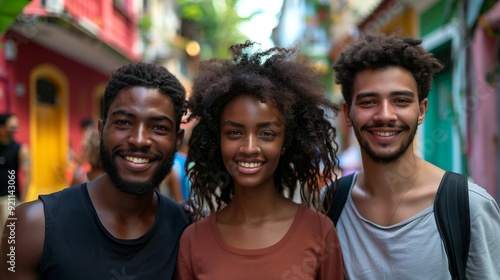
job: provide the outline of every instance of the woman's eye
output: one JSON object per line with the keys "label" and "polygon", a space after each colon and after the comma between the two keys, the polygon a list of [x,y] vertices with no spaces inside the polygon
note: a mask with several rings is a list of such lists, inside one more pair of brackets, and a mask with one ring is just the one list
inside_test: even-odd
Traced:
{"label": "woman's eye", "polygon": [[225,133],[229,136],[239,136],[242,134],[238,131],[232,130],[228,131]]}
{"label": "woman's eye", "polygon": [[261,135],[262,138],[266,140],[273,139],[276,135],[275,133],[271,132],[262,132]]}

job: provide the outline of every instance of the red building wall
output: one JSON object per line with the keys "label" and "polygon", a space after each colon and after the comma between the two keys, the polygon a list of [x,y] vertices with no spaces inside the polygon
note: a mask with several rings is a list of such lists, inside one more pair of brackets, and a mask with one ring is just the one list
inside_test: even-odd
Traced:
{"label": "red building wall", "polygon": [[[7,83],[0,83],[8,86],[5,92],[0,98],[0,110],[5,111],[7,110],[19,116],[20,124],[16,139],[29,145],[30,141],[29,136],[29,79],[31,70],[38,65],[44,63],[48,63],[53,65],[63,72],[67,79],[69,88],[69,134],[71,146],[79,152],[81,135],[80,128],[80,122],[84,119],[92,117],[92,99],[95,87],[102,83],[106,83],[110,75],[102,74],[91,68],[45,48],[29,40],[18,34],[9,31],[6,35],[7,38],[16,38],[20,42],[17,46],[17,59],[14,61],[5,61],[3,58],[3,51],[0,60],[0,67],[2,67],[2,77],[6,77]],[[16,87],[24,87],[24,93],[22,96],[16,95]]]}
{"label": "red building wall", "polygon": [[[134,48],[139,37],[137,26],[138,22],[138,17],[137,12],[133,8],[133,1],[117,1],[116,7],[113,0],[72,0],[70,1],[64,1],[64,13],[72,18],[76,24],[83,24],[96,29],[98,39],[103,41],[134,61],[140,60],[141,56]],[[23,9],[23,13],[28,15],[43,16],[51,15],[41,4],[41,0],[34,0]]]}

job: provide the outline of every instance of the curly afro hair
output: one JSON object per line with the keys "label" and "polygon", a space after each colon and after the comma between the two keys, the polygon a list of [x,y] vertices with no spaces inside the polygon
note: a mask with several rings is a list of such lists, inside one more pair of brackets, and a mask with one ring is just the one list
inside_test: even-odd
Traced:
{"label": "curly afro hair", "polygon": [[105,124],[110,106],[121,90],[136,87],[143,87],[149,89],[157,89],[163,94],[170,98],[174,106],[174,111],[176,118],[176,131],[180,129],[181,118],[185,114],[186,100],[186,96],[185,89],[178,79],[165,68],[158,65],[140,62],[126,65],[121,67],[112,73],[112,76],[106,85],[103,102],[102,119]]}
{"label": "curly afro hair", "polygon": [[200,210],[207,205],[211,212],[218,211],[231,201],[234,190],[234,184],[223,163],[220,144],[220,120],[223,109],[233,99],[242,95],[254,95],[263,102],[275,102],[283,115],[285,122],[285,152],[281,157],[274,175],[275,186],[278,192],[288,198],[292,196],[297,186],[301,186],[300,193],[305,205],[317,205],[319,189],[324,182],[332,181],[332,176],[336,176],[333,169],[338,166],[337,145],[335,141],[336,131],[330,121],[338,112],[338,106],[325,97],[325,87],[320,83],[318,73],[307,59],[299,55],[297,47],[288,49],[275,47],[267,50],[256,49],[256,44],[248,41],[244,44],[238,44],[230,47],[232,59],[214,59],[202,62],[197,76],[194,81],[192,94],[188,102],[188,107],[192,113],[189,118],[199,118],[199,123],[194,129],[189,144],[189,150],[186,164],[195,163],[188,171],[192,184],[191,191]]}
{"label": "curly afro hair", "polygon": [[372,69],[383,68],[391,66],[399,66],[404,68],[411,72],[416,82],[418,90],[418,96],[420,102],[427,97],[431,88],[431,82],[434,74],[442,70],[443,66],[431,53],[426,52],[424,48],[421,46],[422,40],[397,34],[386,35],[384,34],[367,35],[351,45],[341,53],[340,57],[336,62],[333,67],[336,73],[336,83],[341,85],[342,94],[346,103],[351,106],[352,102],[353,84],[357,73],[365,69]]}

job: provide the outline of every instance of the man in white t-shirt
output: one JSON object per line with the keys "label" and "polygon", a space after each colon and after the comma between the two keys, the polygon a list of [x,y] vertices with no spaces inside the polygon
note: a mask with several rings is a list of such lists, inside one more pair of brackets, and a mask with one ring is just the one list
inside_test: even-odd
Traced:
{"label": "man in white t-shirt", "polygon": [[[452,279],[448,268],[448,260],[433,214],[433,205],[437,191],[445,171],[415,155],[412,147],[418,126],[423,123],[428,105],[427,96],[430,90],[433,76],[443,68],[437,59],[423,49],[419,39],[397,35],[368,35],[346,48],[334,65],[337,83],[341,85],[344,98],[343,111],[347,126],[352,127],[360,146],[362,161],[362,170],[356,174],[349,196],[337,224],[337,230],[342,248],[346,278],[351,279]],[[469,193],[471,236],[466,272],[467,279],[500,279],[500,211],[496,202],[479,186],[469,182]]]}

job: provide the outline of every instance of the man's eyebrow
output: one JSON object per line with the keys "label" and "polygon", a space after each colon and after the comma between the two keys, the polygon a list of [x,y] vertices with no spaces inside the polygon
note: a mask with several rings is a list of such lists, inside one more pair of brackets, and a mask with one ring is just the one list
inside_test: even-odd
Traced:
{"label": "man's eyebrow", "polygon": [[411,97],[415,97],[415,94],[411,91],[403,90],[399,90],[401,91],[397,91],[391,92],[390,97],[397,96],[397,95],[401,95]]}
{"label": "man's eyebrow", "polygon": [[[153,116],[149,117],[149,120],[158,121],[167,121],[174,125],[174,121],[170,118],[168,116],[162,115],[158,115],[160,116]],[[111,116],[119,115],[123,115],[129,117],[136,117],[136,115],[128,111],[122,109],[118,109],[118,110],[112,112]]]}
{"label": "man's eyebrow", "polygon": [[375,97],[379,96],[379,94],[374,92],[368,92],[364,93],[360,93],[356,94],[355,100],[357,100],[369,97]]}
{"label": "man's eyebrow", "polygon": [[173,125],[174,125],[174,121],[170,118],[169,117],[164,115],[159,115],[161,116],[153,116],[149,118],[150,120],[157,121],[167,121],[171,123]]}
{"label": "man's eyebrow", "polygon": [[118,110],[112,112],[111,115],[111,116],[120,115],[124,115],[130,117],[134,117],[136,116],[132,113],[128,111],[122,109],[118,109]]}
{"label": "man's eyebrow", "polygon": [[[394,91],[390,93],[389,97],[392,97],[400,95],[412,97],[415,97],[415,95],[412,91],[404,90],[397,90],[399,91]],[[357,100],[369,97],[378,97],[379,95],[378,93],[374,92],[367,92],[363,93],[358,93],[355,98],[355,100]]]}

